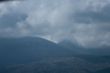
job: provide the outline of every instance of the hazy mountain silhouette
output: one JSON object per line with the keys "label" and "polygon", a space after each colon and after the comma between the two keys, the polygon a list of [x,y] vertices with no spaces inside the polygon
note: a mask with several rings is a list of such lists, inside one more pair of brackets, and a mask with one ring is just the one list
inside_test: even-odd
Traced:
{"label": "hazy mountain silhouette", "polygon": [[88,52],[91,54],[101,56],[110,56],[110,46],[101,46],[103,47],[93,48],[88,49]]}
{"label": "hazy mountain silhouette", "polygon": [[69,50],[73,51],[73,53],[78,55],[78,54],[82,55],[80,54],[86,55],[90,55],[103,56],[110,56],[110,46],[104,46],[93,48],[88,48],[90,47],[86,48],[82,46],[76,42],[73,41],[72,43],[71,40],[64,40],[58,43],[58,44],[63,47],[66,48],[71,49]]}
{"label": "hazy mountain silhouette", "polygon": [[1,65],[8,64],[24,63],[26,63],[36,60],[34,61],[50,57],[60,57],[67,56],[73,53],[69,50],[61,47],[54,43],[44,39],[36,37],[37,38],[29,37],[25,37],[23,38],[0,38],[0,60],[1,58],[0,63]]}
{"label": "hazy mountain silhouette", "polygon": [[88,49],[86,49],[76,41],[67,40],[63,40],[57,44],[59,44],[59,45],[72,51],[74,52],[72,53],[77,55],[80,54],[89,54],[87,50]]}

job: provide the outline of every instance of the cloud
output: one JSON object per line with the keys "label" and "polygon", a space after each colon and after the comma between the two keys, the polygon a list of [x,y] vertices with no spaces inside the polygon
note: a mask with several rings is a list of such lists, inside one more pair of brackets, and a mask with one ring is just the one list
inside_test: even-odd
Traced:
{"label": "cloud", "polygon": [[75,19],[76,22],[85,23],[93,23],[91,22],[96,23],[110,23],[110,14],[109,16],[110,11],[109,8],[110,10],[110,5],[107,5],[102,8],[100,9],[102,10],[94,11],[92,9],[92,11],[89,9],[83,10],[85,11],[77,12],[75,15],[76,18]]}
{"label": "cloud", "polygon": [[[0,25],[0,34],[4,35],[5,37],[10,35],[11,36],[15,37],[20,36],[39,36],[50,40],[56,42],[58,42],[64,39],[69,39],[74,41],[75,38],[81,45],[88,47],[95,47],[105,45],[110,45],[110,39],[109,41],[110,33],[110,24],[109,26],[110,20],[110,14],[109,16],[110,10],[110,1],[108,0],[84,0],[86,1],[80,0],[39,0],[26,0],[28,1],[16,2],[10,2],[6,4],[0,4],[0,20],[1,18]],[[9,33],[8,34],[8,35],[5,34]],[[6,21],[8,22],[5,22]]]}
{"label": "cloud", "polygon": [[0,18],[0,28],[14,27],[15,27],[17,22],[19,22],[23,20],[25,20],[26,16],[25,14],[21,14],[16,12],[14,12],[6,14],[1,17]]}

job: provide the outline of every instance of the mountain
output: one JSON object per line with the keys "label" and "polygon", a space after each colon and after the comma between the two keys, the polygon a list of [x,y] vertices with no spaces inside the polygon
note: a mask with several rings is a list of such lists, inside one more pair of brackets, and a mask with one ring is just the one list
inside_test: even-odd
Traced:
{"label": "mountain", "polygon": [[79,44],[77,43],[79,42],[74,42],[73,40],[73,42],[70,40],[64,40],[58,43],[59,45],[72,51],[73,51],[73,54],[76,55],[82,55],[80,54],[85,55],[90,55],[103,56],[110,56],[110,46],[104,46],[93,48],[88,48],[90,47],[86,48],[84,47]]}
{"label": "mountain", "polygon": [[66,40],[59,41],[61,42],[57,43],[62,46],[72,50],[73,49],[81,49],[81,44],[80,46],[77,42],[73,42],[69,40],[64,39]]}
{"label": "mountain", "polygon": [[73,51],[74,56],[76,53],[76,55],[81,54],[89,54],[87,50],[88,49],[86,49],[77,42],[75,41],[67,40],[63,40],[57,44],[59,44],[59,45],[72,51]]}
{"label": "mountain", "polygon": [[22,38],[0,38],[0,65],[16,64],[28,63],[34,61],[44,59],[51,57],[58,57],[69,56],[73,53],[70,50],[63,48],[60,46],[54,43],[44,39],[37,37],[33,38],[35,37],[24,37]]}
{"label": "mountain", "polygon": [[101,46],[103,47],[93,48],[88,49],[88,51],[90,54],[102,56],[110,56],[110,46]]}

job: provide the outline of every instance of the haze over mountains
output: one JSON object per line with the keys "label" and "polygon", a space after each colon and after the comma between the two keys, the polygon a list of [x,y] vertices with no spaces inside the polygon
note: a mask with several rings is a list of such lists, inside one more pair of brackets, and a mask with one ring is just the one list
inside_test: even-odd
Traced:
{"label": "haze over mountains", "polygon": [[[110,73],[110,0],[0,0],[0,73]],[[33,37],[28,37],[28,36],[32,36]],[[59,43],[54,43],[54,42],[58,42]]]}
{"label": "haze over mountains", "polygon": [[[107,71],[110,67],[110,55],[107,54],[105,57],[105,53],[106,53],[104,50],[104,55],[100,54],[96,55],[97,51],[93,52],[95,51],[92,52],[87,49],[84,48],[76,44],[69,41],[64,41],[57,44],[41,38],[37,37],[23,37],[21,38],[0,38],[0,72],[5,73],[52,73],[50,72],[59,73],[74,73],[72,72],[79,73],[91,73],[99,71],[100,73],[100,70],[106,71],[107,68]],[[99,53],[100,51],[100,49],[96,49],[98,50]],[[101,52],[102,54],[102,51]]]}

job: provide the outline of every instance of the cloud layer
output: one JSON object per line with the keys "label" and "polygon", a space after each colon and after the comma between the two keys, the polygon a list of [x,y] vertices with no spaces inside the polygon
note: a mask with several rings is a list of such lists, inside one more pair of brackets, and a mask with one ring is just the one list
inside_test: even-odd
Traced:
{"label": "cloud layer", "polygon": [[1,3],[0,6],[0,33],[1,37],[8,37],[29,36],[39,36],[48,39],[52,41],[58,42],[64,39],[74,40],[72,41],[76,40],[81,44],[86,47],[97,47],[105,45],[110,45],[110,13],[110,1],[108,0],[27,0],[25,1],[18,1],[5,3]]}

